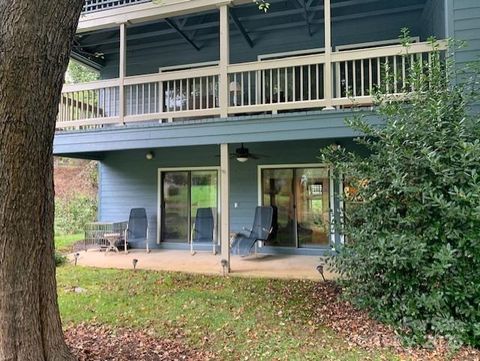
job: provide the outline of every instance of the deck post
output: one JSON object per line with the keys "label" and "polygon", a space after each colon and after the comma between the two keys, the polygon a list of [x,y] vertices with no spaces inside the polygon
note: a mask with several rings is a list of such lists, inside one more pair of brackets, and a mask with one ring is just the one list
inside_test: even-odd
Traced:
{"label": "deck post", "polygon": [[124,80],[126,76],[126,61],[127,49],[126,51],[127,43],[127,34],[126,23],[120,23],[120,40],[119,63],[119,114],[120,122],[124,125],[125,109],[125,89]]}
{"label": "deck post", "polygon": [[325,37],[325,53],[324,76],[324,97],[326,105],[325,110],[330,110],[334,109],[332,101],[333,95],[332,87],[333,83],[332,68],[332,50],[331,27],[331,0],[324,0],[324,23],[325,31],[324,29]]}
{"label": "deck post", "polygon": [[220,192],[221,204],[220,208],[221,228],[221,253],[222,259],[227,261],[226,271],[230,272],[231,267],[230,262],[230,213],[229,202],[230,204],[229,195],[229,185],[230,181],[229,177],[230,171],[230,160],[228,144],[220,144],[220,166],[221,170],[220,181]]}
{"label": "deck post", "polygon": [[229,90],[228,73],[229,57],[230,53],[229,44],[229,12],[228,5],[224,4],[224,5],[219,6],[220,16],[220,54],[219,69],[220,73],[219,80],[219,96],[220,116],[225,119],[228,115]]}

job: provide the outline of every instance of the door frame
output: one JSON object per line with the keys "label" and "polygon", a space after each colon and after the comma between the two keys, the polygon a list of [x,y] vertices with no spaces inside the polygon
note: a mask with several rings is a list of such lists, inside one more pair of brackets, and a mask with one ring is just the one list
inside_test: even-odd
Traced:
{"label": "door frame", "polygon": [[[220,238],[219,235],[220,227],[218,226],[221,214],[221,185],[220,181],[221,175],[220,166],[209,166],[203,167],[199,167],[178,167],[158,168],[157,177],[157,234],[156,241],[159,246],[162,242],[161,243],[162,221],[162,202],[163,196],[162,177],[162,173],[170,172],[195,171],[208,171],[215,170],[217,173],[217,224],[215,234],[215,242],[218,246]],[[189,244],[188,239],[186,244]]]}
{"label": "door frame", "polygon": [[[335,221],[335,193],[335,186],[332,173],[330,167],[323,163],[296,163],[294,164],[282,164],[260,165],[257,166],[257,202],[259,206],[262,206],[262,171],[265,169],[293,169],[298,168],[326,168],[329,172],[329,186],[330,190],[329,201],[329,216],[330,220],[329,231],[329,235],[330,245],[335,245],[335,230],[333,226]],[[295,241],[296,245],[293,249],[307,249],[309,248],[299,247],[298,235],[296,235],[296,239]]]}

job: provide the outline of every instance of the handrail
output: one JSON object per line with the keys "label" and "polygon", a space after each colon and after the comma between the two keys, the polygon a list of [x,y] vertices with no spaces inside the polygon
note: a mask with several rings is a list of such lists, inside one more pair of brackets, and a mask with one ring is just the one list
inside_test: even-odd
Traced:
{"label": "handrail", "polygon": [[242,72],[254,70],[261,70],[282,68],[286,66],[297,66],[313,64],[319,63],[324,63],[325,59],[325,54],[315,54],[313,55],[309,55],[289,57],[277,59],[256,61],[236,64],[231,64],[227,67],[229,72]]}
{"label": "handrail", "polygon": [[[375,48],[348,50],[332,52],[332,60],[333,62],[357,60],[380,57],[391,56],[395,56],[430,52],[434,50],[432,44],[424,42],[422,43],[414,43],[407,47],[400,44]],[[442,51],[447,49],[448,45],[447,41],[438,41],[438,50]]]}
{"label": "handrail", "polygon": [[152,74],[133,76],[126,77],[124,81],[124,85],[132,85],[145,83],[158,82],[162,82],[166,81],[187,79],[193,77],[202,77],[218,75],[220,72],[220,68],[217,66],[210,66],[212,67],[207,67],[191,69],[174,71],[164,72]]}

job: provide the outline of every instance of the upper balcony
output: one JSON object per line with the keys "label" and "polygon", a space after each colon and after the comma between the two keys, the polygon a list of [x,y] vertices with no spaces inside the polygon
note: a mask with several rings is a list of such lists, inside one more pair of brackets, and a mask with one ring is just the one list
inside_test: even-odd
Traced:
{"label": "upper balcony", "polygon": [[110,10],[126,6],[139,4],[144,3],[150,2],[153,0],[86,0],[82,11],[82,15],[106,10]]}
{"label": "upper balcony", "polygon": [[[221,118],[239,115],[260,114],[351,107],[353,102],[361,106],[369,106],[373,103],[372,90],[381,86],[390,94],[401,95],[414,58],[428,62],[432,47],[425,41],[429,35],[445,38],[444,9],[428,0],[401,0],[394,2],[383,0],[305,0],[273,1],[267,14],[259,12],[254,4],[223,3],[218,8],[190,13],[164,13],[165,9],[159,10],[159,18],[151,15],[114,26],[109,25],[92,31],[79,30],[73,56],[99,69],[102,81],[64,86],[56,129],[80,129],[149,122],[161,123],[203,118]],[[100,6],[85,11],[100,11],[110,4],[117,7],[146,1],[92,0],[85,6]],[[407,50],[399,43],[398,35],[402,27],[409,27],[416,42]],[[204,3],[211,0],[192,0],[174,3]],[[154,5],[149,3],[133,7]]]}

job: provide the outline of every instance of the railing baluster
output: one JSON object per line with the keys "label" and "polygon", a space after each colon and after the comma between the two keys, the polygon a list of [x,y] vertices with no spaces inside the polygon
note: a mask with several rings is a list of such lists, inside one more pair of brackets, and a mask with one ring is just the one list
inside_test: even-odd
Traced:
{"label": "railing baluster", "polygon": [[349,61],[345,61],[345,97],[348,98],[349,96],[349,70],[348,72],[349,65],[348,67]]}
{"label": "railing baluster", "polygon": [[292,66],[292,101],[293,103],[296,99],[297,101],[297,96],[295,86],[295,68],[296,67]]}
{"label": "railing baluster", "polygon": [[177,93],[177,89],[176,85],[177,81],[175,79],[173,82],[173,91],[174,95],[173,102],[173,111],[176,112],[177,110],[177,98],[178,100]]}
{"label": "railing baluster", "polygon": [[193,78],[193,85],[192,83],[193,89],[193,109],[197,109],[196,106],[196,78]]}
{"label": "railing baluster", "polygon": [[209,109],[210,107],[210,95],[209,82],[209,78],[207,75],[206,80],[206,95],[207,93],[206,100],[206,109]]}
{"label": "railing baluster", "polygon": [[184,98],[183,91],[183,79],[180,79],[179,89],[180,95],[180,111],[184,110],[183,109]]}
{"label": "railing baluster", "polygon": [[248,105],[252,105],[251,98],[251,72],[249,71],[247,72],[248,76]]}
{"label": "railing baluster", "polygon": [[312,66],[308,65],[308,89],[307,87],[308,91],[308,99],[310,102],[311,98],[311,94],[312,90],[311,83],[312,85],[311,80],[311,67]]}
{"label": "railing baluster", "polygon": [[244,74],[242,71],[241,76],[241,84],[240,89],[241,105],[244,106],[244,95],[243,97],[244,91]]}
{"label": "railing baluster", "polygon": [[158,93],[159,98],[158,103],[158,112],[163,114],[165,106],[164,105],[164,83],[165,82],[161,81],[159,82],[158,83],[158,89],[159,95]]}
{"label": "railing baluster", "polygon": [[385,70],[386,68],[385,74],[385,78],[386,88],[385,90],[388,95],[390,88],[390,73],[389,58],[387,57],[385,57]]}
{"label": "railing baluster", "polygon": [[261,102],[262,104],[266,104],[266,81],[265,76],[266,72],[263,70],[261,71],[262,85],[262,97]]}
{"label": "railing baluster", "polygon": [[356,80],[357,76],[356,65],[356,60],[355,60],[351,63],[353,64],[352,73],[353,78],[352,82],[353,90],[353,97],[356,97],[357,93],[357,87]]}
{"label": "railing baluster", "polygon": [[397,82],[398,78],[397,71],[397,56],[394,56],[393,58],[394,76],[394,92],[395,94],[398,93],[398,89]]}
{"label": "railing baluster", "polygon": [[280,83],[280,68],[277,68],[277,103],[281,102],[280,101],[281,88]]}
{"label": "railing baluster", "polygon": [[362,58],[361,63],[361,75],[360,73],[361,79],[361,96],[364,96],[364,87],[365,89],[364,82],[364,61]]}
{"label": "railing baluster", "polygon": [[203,109],[203,77],[200,77],[199,81],[200,85],[200,109]]}
{"label": "railing baluster", "polygon": [[381,87],[381,61],[379,56],[377,59],[377,86],[379,89],[380,91]]}
{"label": "railing baluster", "polygon": [[304,70],[303,66],[304,65],[300,66],[300,100],[303,101],[304,99]]}
{"label": "railing baluster", "polygon": [[273,80],[273,76],[272,69],[270,69],[269,72],[269,87],[270,99],[269,103],[272,104],[273,102],[273,84],[272,86]]}
{"label": "railing baluster", "polygon": [[135,114],[138,115],[139,113],[139,87],[138,83],[135,87],[136,91],[135,96],[136,100],[135,98],[135,107],[136,109]]}
{"label": "railing baluster", "polygon": [[[233,99],[232,98],[233,104],[231,105],[236,106],[238,105],[237,94],[237,84],[238,86],[237,79],[237,73],[234,73],[233,76],[233,84],[230,85],[233,85]],[[231,93],[232,91],[232,89],[229,89],[229,93]]]}
{"label": "railing baluster", "polygon": [[108,116],[111,116],[111,92],[112,88],[106,88],[108,95],[107,102],[107,106],[106,106],[108,110]]}
{"label": "railing baluster", "polygon": [[369,94],[371,97],[373,88],[372,83],[372,78],[373,80],[372,73],[372,60],[371,58],[367,59],[369,60]]}
{"label": "railing baluster", "polygon": [[151,84],[153,83],[148,83],[147,86],[147,91],[148,89],[147,95],[148,93],[147,100],[147,114],[150,114],[151,112]]}
{"label": "railing baluster", "polygon": [[289,68],[287,67],[285,67],[284,70],[285,75],[284,84],[285,89],[284,98],[284,103],[288,102],[289,93],[288,90],[288,73]]}
{"label": "railing baluster", "polygon": [[191,110],[190,107],[190,98],[191,94],[190,87],[190,78],[189,78],[187,79],[186,80],[186,89],[187,87],[186,94],[186,108],[187,110]]}

